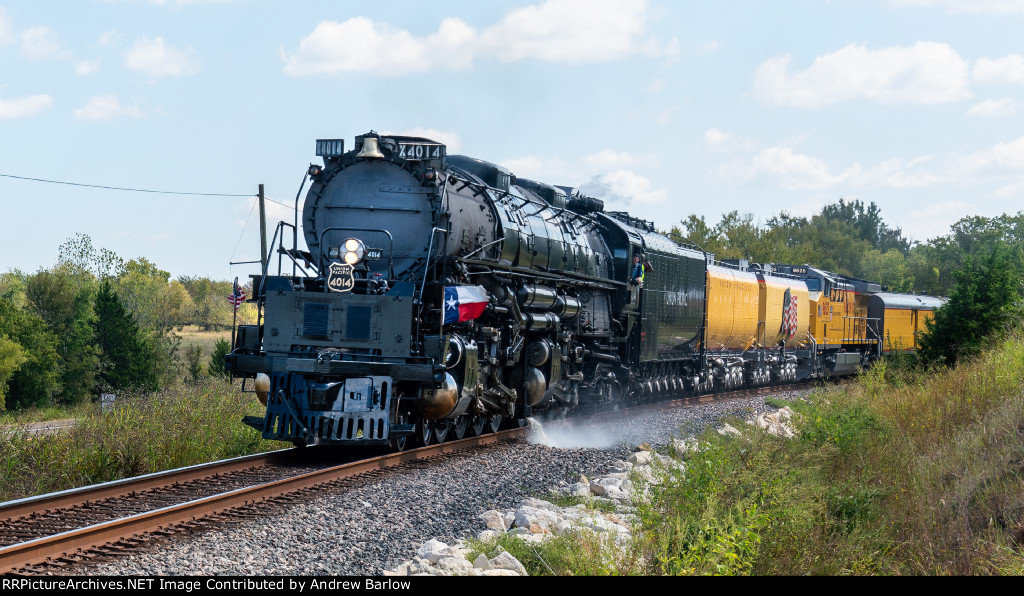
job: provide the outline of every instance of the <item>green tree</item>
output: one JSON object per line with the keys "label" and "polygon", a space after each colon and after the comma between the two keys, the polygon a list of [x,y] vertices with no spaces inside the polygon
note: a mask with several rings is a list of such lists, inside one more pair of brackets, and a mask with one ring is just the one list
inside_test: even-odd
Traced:
{"label": "green tree", "polygon": [[230,343],[224,339],[218,339],[216,343],[208,365],[208,372],[211,376],[218,377],[227,377],[227,372],[225,369],[225,357],[231,351]]}
{"label": "green tree", "polygon": [[99,350],[95,342],[92,323],[94,318],[93,308],[94,281],[90,273],[77,273],[68,265],[60,265],[50,270],[41,271],[29,278],[26,283],[26,295],[35,312],[42,318],[58,340],[59,368],[61,383],[59,401],[66,403],[76,403],[89,397],[95,388],[95,376],[99,367]]}
{"label": "green tree", "polygon": [[157,324],[159,328],[166,329],[183,326],[192,323],[196,312],[196,306],[186,288],[180,281],[173,281],[162,288],[157,298],[158,309]]}
{"label": "green tree", "polygon": [[103,366],[99,378],[103,388],[118,389],[156,390],[159,385],[157,372],[154,365],[155,361],[154,347],[152,338],[141,332],[138,324],[126,310],[109,282],[105,280],[101,285],[96,297],[96,306],[95,335],[102,352]]}
{"label": "green tree", "polygon": [[12,374],[8,383],[7,400],[7,407],[11,409],[20,409],[49,404],[60,388],[58,339],[50,330],[42,318],[26,309],[18,308],[10,298],[0,297],[0,336],[5,336],[20,346],[25,360]]}
{"label": "green tree", "polygon": [[26,362],[28,358],[20,344],[7,338],[6,336],[0,335],[0,411],[6,410],[6,396],[9,380],[22,364]]}
{"label": "green tree", "polygon": [[190,380],[197,381],[205,375],[207,367],[202,364],[202,346],[198,344],[190,344],[185,351],[185,364]]}
{"label": "green tree", "polygon": [[26,280],[28,276],[19,270],[14,269],[0,275],[0,297],[6,298],[19,308],[23,308],[27,305],[26,290]]}
{"label": "green tree", "polygon": [[142,257],[125,262],[117,275],[116,286],[118,296],[125,309],[132,315],[141,328],[149,330],[166,330],[168,321],[162,311],[161,296],[169,282],[170,273],[157,268],[155,264]]}
{"label": "green tree", "polygon": [[123,267],[123,260],[115,253],[107,249],[94,247],[90,236],[80,233],[68,239],[58,248],[58,264],[68,266],[77,272],[88,273],[96,279],[106,279]]}
{"label": "green tree", "polygon": [[934,318],[927,323],[927,331],[920,343],[920,355],[926,364],[952,366],[978,353],[987,339],[1019,321],[1022,273],[1015,263],[1021,259],[1018,251],[997,243],[985,254],[968,254],[963,269],[955,273],[956,283],[946,304],[935,312]]}
{"label": "green tree", "polygon": [[681,227],[674,228],[670,233],[676,237],[698,246],[717,257],[724,249],[724,240],[717,229],[708,225],[704,217],[691,214],[687,219],[680,221]]}
{"label": "green tree", "polygon": [[[191,297],[194,307],[194,315],[191,322],[206,330],[229,328],[232,323],[232,307],[227,299],[232,290],[232,281],[213,281],[207,278],[193,277],[180,277],[179,280],[186,289]],[[247,287],[247,296],[251,294]]]}
{"label": "green tree", "polygon": [[872,247],[884,253],[894,249],[906,254],[911,246],[910,242],[902,236],[901,228],[891,228],[882,220],[879,207],[872,201],[866,208],[862,201],[856,200],[848,202],[841,198],[837,203],[829,204],[822,208],[819,216],[826,220],[845,223],[853,232],[855,238],[868,242]]}
{"label": "green tree", "polygon": [[903,254],[898,249],[891,249],[885,252],[871,248],[862,255],[860,268],[857,275],[862,278],[878,282],[892,292],[906,293],[912,291],[914,282],[914,277]]}

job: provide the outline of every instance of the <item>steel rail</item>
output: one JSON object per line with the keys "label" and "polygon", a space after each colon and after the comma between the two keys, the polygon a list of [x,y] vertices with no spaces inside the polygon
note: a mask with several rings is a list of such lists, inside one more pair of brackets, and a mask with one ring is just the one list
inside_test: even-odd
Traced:
{"label": "steel rail", "polygon": [[512,440],[525,436],[527,429],[519,428],[440,444],[349,463],[195,500],[30,541],[0,548],[0,574],[9,573],[30,565],[43,563],[69,556],[135,535],[166,529],[170,526],[196,521],[201,518],[294,492],[373,471],[460,451],[474,447]]}
{"label": "steel rail", "polygon": [[249,469],[272,463],[276,460],[283,460],[291,449],[285,449],[271,452],[224,460],[93,485],[0,503],[0,520],[15,520],[36,513],[76,506],[88,501],[95,501],[127,495],[134,491],[143,491],[197,479]]}

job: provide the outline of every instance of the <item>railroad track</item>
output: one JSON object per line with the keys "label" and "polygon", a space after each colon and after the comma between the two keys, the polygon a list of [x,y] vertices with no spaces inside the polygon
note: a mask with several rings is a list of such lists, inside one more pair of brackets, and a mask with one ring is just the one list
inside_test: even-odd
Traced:
{"label": "railroad track", "polygon": [[[317,488],[342,486],[356,477],[378,475],[388,468],[405,466],[527,436],[526,427],[390,454],[358,457],[339,464],[336,450],[292,449],[227,460],[34,497],[0,504],[0,573],[42,574],[102,557],[123,555],[150,543],[183,532],[190,532],[201,525],[263,515],[278,506],[300,501],[301,492]],[[689,403],[727,399],[793,389],[793,385],[743,390],[647,404],[628,409],[632,411],[681,407]],[[588,418],[598,419],[623,415],[623,411],[595,413]]]}

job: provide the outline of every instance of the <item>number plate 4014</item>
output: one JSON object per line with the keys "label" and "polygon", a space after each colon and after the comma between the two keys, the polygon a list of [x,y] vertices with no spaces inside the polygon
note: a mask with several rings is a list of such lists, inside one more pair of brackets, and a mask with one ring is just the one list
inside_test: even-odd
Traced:
{"label": "number plate 4014", "polygon": [[445,146],[436,144],[404,143],[399,143],[399,153],[398,157],[407,160],[420,160],[439,159],[445,156]]}

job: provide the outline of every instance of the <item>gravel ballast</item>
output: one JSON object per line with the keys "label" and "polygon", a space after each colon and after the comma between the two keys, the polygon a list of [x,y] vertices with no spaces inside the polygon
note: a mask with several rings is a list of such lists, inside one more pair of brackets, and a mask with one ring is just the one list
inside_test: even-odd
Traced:
{"label": "gravel ballast", "polygon": [[[305,503],[289,506],[283,513],[232,524],[163,542],[159,549],[77,567],[72,573],[96,575],[379,575],[412,558],[419,546],[433,538],[450,544],[460,538],[474,537],[486,527],[478,516],[489,509],[514,509],[522,500],[574,482],[581,473],[591,477],[609,472],[614,461],[628,458],[633,447],[645,442],[658,449],[673,439],[695,435],[726,417],[751,418],[754,414],[772,410],[761,395],[638,414],[568,431],[550,426],[531,434],[531,442],[508,443],[471,456],[451,459],[422,468],[400,468],[341,492],[324,494]],[[806,390],[775,393],[775,399],[792,399],[805,394]],[[535,443],[544,439],[550,446]]]}

